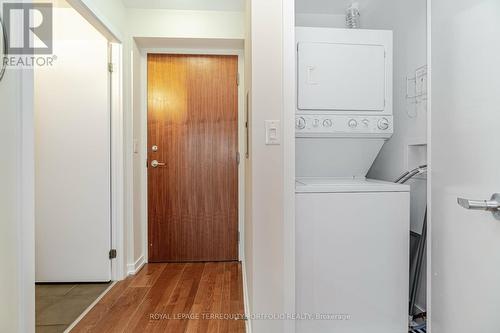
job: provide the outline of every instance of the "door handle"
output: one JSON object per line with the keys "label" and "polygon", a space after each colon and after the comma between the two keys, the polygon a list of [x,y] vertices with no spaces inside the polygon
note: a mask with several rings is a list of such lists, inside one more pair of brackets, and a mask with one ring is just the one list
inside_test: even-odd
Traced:
{"label": "door handle", "polygon": [[466,209],[473,210],[491,211],[495,218],[500,220],[500,193],[496,193],[492,195],[491,200],[473,200],[462,198],[457,198],[457,203],[461,206]]}
{"label": "door handle", "polygon": [[154,168],[161,167],[161,166],[165,166],[165,163],[160,162],[156,160],[154,160],[151,162],[151,166]]}

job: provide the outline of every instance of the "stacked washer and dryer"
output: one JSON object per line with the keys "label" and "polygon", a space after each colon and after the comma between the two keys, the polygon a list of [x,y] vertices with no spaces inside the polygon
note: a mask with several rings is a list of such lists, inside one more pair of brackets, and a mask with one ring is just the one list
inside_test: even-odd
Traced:
{"label": "stacked washer and dryer", "polygon": [[309,320],[297,320],[296,333],[364,333],[368,332],[399,333],[408,331],[409,215],[410,191],[409,186],[368,179],[366,175],[384,144],[393,135],[392,84],[392,31],[301,27],[296,29],[297,47],[296,179],[296,309],[299,314],[310,314]]}

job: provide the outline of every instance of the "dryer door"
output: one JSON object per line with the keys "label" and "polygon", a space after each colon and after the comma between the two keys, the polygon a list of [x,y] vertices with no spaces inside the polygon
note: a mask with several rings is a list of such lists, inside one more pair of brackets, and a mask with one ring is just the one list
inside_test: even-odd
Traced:
{"label": "dryer door", "polygon": [[385,111],[386,67],[385,47],[381,45],[303,42],[302,42],[298,46],[298,108],[302,110],[360,111]]}

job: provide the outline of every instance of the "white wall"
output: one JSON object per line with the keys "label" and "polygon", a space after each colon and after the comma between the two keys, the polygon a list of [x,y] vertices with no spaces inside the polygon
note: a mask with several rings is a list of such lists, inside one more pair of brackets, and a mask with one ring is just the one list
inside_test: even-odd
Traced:
{"label": "white wall", "polygon": [[[251,57],[250,80],[251,84],[250,141],[250,158],[247,162],[247,193],[249,197],[247,202],[246,239],[247,246],[246,259],[246,269],[252,312],[270,314],[284,312],[284,261],[283,184],[283,146],[265,146],[265,120],[282,120],[283,102],[283,31],[282,1],[252,0],[249,14],[251,31],[247,38],[247,47],[250,36],[252,49],[247,51]],[[254,320],[252,324],[254,332],[284,332],[284,322],[277,320]]]}
{"label": "white wall", "polygon": [[126,11],[121,0],[65,0],[77,10],[83,5],[92,11],[97,18],[114,34],[117,39],[123,41],[125,35],[126,15]]}
{"label": "white wall", "polygon": [[406,77],[413,77],[417,68],[426,64],[427,59],[426,36],[426,0],[385,0],[380,2],[378,11],[371,12],[370,16],[363,15],[363,26],[372,29],[390,29],[394,31],[394,112],[395,132],[392,138],[386,143],[372,169],[370,175],[379,177],[388,180],[393,180],[408,167],[407,162],[406,148],[408,143],[417,142],[426,143],[426,136],[427,116],[425,104],[419,106],[415,113],[415,105],[406,99]]}
{"label": "white wall", "polygon": [[245,19],[244,17],[245,31],[244,35],[245,39],[244,51],[245,53],[245,105],[246,121],[248,121],[247,138],[245,153],[245,182],[246,186],[245,205],[244,243],[245,259],[243,265],[243,272],[246,283],[247,301],[248,311],[252,311],[253,307],[253,297],[249,297],[253,294],[253,280],[252,276],[254,268],[253,243],[252,196],[252,171],[251,167],[252,159],[251,151],[253,135],[250,129],[250,122],[252,110],[252,100],[251,96],[252,90],[252,43],[251,28],[252,24],[251,19],[251,8],[252,0],[245,1]]}
{"label": "white wall", "polygon": [[19,247],[19,233],[18,226],[21,220],[20,211],[20,190],[19,186],[20,168],[20,157],[21,153],[18,148],[20,143],[20,115],[21,109],[20,100],[20,73],[16,70],[7,70],[4,78],[0,83],[0,138],[2,154],[0,165],[0,208],[0,260],[2,264],[0,270],[0,313],[0,332],[17,332],[19,315],[19,267],[18,263]]}
{"label": "white wall", "polygon": [[[394,117],[395,129],[393,137],[385,144],[368,175],[371,178],[393,181],[402,173],[408,169],[416,166],[408,156],[409,144],[426,144],[427,130],[427,110],[425,101],[417,105],[406,99],[406,77],[413,77],[417,68],[427,64],[426,0],[383,0],[377,2],[377,6],[371,8],[367,14],[361,11],[362,27],[370,29],[389,29],[394,31]],[[410,183],[412,188],[411,201],[411,230],[420,232],[425,211],[426,197],[426,178],[422,177]],[[425,298],[426,288],[425,283],[426,273],[424,269],[421,279],[422,283],[417,302],[418,306],[425,309]],[[423,262],[424,268],[427,262]]]}
{"label": "white wall", "polygon": [[345,28],[345,15],[334,14],[330,14],[322,13],[324,14],[310,13],[296,13],[295,18],[295,25],[297,26],[310,27],[314,27]]}
{"label": "white wall", "polygon": [[[2,154],[0,160],[0,302],[0,332],[34,332],[34,302],[30,302],[34,297],[34,170],[33,111],[32,107],[33,97],[33,70],[7,69],[4,77],[0,84],[0,142]],[[0,15],[2,10],[3,3],[7,1],[0,0]]]}
{"label": "white wall", "polygon": [[128,34],[132,37],[156,37],[199,38],[235,38],[233,39],[243,38],[244,32],[244,14],[241,12],[219,11],[172,10],[162,9],[127,9]]}

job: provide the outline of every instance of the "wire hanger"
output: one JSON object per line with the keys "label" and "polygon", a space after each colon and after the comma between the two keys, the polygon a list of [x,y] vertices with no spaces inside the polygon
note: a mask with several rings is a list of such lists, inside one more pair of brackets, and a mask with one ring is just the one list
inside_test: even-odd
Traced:
{"label": "wire hanger", "polygon": [[0,82],[3,78],[6,70],[6,65],[5,58],[7,54],[7,42],[8,44],[7,33],[2,19],[0,16],[0,27],[1,31],[0,38],[2,38],[2,46],[3,50],[2,55],[0,58]]}

